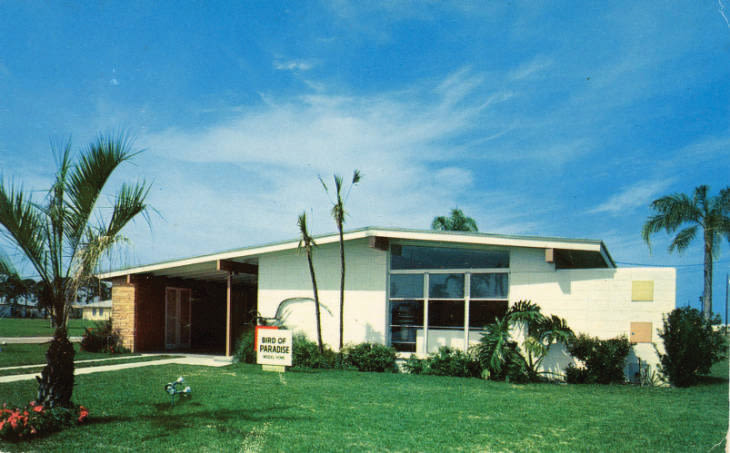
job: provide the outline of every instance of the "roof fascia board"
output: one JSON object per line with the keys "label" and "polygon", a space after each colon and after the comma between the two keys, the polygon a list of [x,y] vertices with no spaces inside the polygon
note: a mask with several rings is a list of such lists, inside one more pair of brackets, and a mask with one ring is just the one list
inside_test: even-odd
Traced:
{"label": "roof fascia board", "polygon": [[[415,230],[394,230],[382,228],[365,228],[344,233],[343,237],[344,241],[348,241],[376,236],[381,236],[393,239],[476,245],[484,245],[510,247],[543,248],[552,248],[599,252],[610,267],[616,266],[601,241],[589,240],[563,240],[552,238],[546,239],[478,234],[467,234],[419,231]],[[299,240],[294,240],[254,247],[240,249],[219,253],[184,259],[171,261],[101,273],[97,275],[100,279],[106,279],[133,274],[148,273],[156,271],[224,260],[245,258],[296,249],[299,245]],[[339,242],[339,234],[330,234],[314,238],[317,245],[324,245]]]}
{"label": "roof fascia board", "polygon": [[[237,259],[273,253],[295,249],[299,246],[299,241],[287,241],[287,242],[220,253],[179,260],[165,262],[97,274],[98,278],[103,279],[107,279],[131,274],[148,273],[161,270],[212,262],[219,260]],[[319,238],[315,238],[316,245],[322,245],[339,242],[339,235],[330,235]],[[357,231],[343,234],[344,241],[364,238],[369,235],[364,231]]]}
{"label": "roof fascia board", "polygon": [[454,243],[478,245],[489,245],[509,247],[546,248],[553,248],[600,252],[602,248],[600,242],[596,241],[562,241],[554,239],[541,240],[532,238],[526,239],[511,237],[486,236],[466,235],[447,235],[436,233],[402,232],[398,231],[378,230],[371,230],[372,235],[384,236],[393,239],[411,240],[447,243]]}

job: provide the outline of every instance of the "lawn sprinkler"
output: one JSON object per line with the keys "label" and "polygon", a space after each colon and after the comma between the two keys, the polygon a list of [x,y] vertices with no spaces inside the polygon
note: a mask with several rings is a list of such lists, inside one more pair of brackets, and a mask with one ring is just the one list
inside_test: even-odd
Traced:
{"label": "lawn sprinkler", "polygon": [[170,395],[171,399],[171,406],[174,406],[175,402],[175,396],[179,394],[183,396],[191,396],[191,389],[188,385],[184,388],[180,389],[184,383],[183,377],[179,377],[176,381],[165,384],[164,388],[166,392]]}

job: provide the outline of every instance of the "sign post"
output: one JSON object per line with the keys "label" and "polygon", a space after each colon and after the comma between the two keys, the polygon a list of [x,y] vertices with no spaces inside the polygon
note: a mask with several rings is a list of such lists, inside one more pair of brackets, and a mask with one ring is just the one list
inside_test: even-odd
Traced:
{"label": "sign post", "polygon": [[292,366],[292,331],[288,330],[256,328],[256,345],[257,363],[262,365],[263,371],[269,371],[284,372],[286,366]]}

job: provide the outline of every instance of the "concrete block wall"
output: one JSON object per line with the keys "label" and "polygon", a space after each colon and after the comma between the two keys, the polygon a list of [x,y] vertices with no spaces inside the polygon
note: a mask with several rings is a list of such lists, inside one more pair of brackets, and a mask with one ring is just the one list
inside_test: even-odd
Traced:
{"label": "concrete block wall", "polygon": [[123,346],[135,352],[136,350],[135,343],[136,321],[136,307],[135,303],[136,297],[136,293],[134,285],[122,284],[115,282],[112,288],[112,299],[113,303],[112,314],[112,325],[114,329],[118,331],[121,337]]}
{"label": "concrete block wall", "polygon": [[[366,341],[381,343],[386,342],[387,305],[385,288],[387,279],[387,252],[369,247],[368,239],[346,242],[346,277],[344,343],[358,343]],[[258,310],[266,317],[273,317],[281,301],[289,301],[284,310],[284,321],[291,329],[305,333],[311,339],[316,339],[316,323],[312,285],[306,255],[293,250],[259,257]],[[339,342],[339,290],[340,280],[339,245],[335,243],[316,247],[314,251],[314,265],[322,308],[321,315],[323,341],[336,349]]]}

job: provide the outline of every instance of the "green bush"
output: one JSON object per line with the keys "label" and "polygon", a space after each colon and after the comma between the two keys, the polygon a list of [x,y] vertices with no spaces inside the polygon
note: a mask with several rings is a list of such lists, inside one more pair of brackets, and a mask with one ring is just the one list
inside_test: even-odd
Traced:
{"label": "green bush", "polygon": [[336,353],[327,346],[324,347],[324,352],[320,353],[317,343],[309,340],[304,334],[298,333],[293,336],[293,351],[292,363],[293,367],[302,368],[334,368],[336,360]]}
{"label": "green bush", "polygon": [[711,319],[705,319],[701,312],[696,309],[685,307],[675,309],[664,317],[663,328],[658,331],[658,336],[663,339],[665,353],[658,353],[660,360],[660,372],[673,386],[686,387],[697,383],[700,374],[708,374],[713,364],[721,360],[726,347],[726,340],[721,331],[715,331],[713,326],[721,321],[717,316]]}
{"label": "green bush", "polygon": [[626,359],[631,348],[629,341],[625,336],[604,340],[581,334],[568,344],[568,350],[572,356],[582,361],[585,367],[572,367],[582,371],[566,370],[566,380],[570,383],[596,383],[601,384],[624,383],[625,379],[624,370]]}
{"label": "green bush", "polygon": [[415,356],[413,353],[403,365],[404,368],[407,373],[416,375],[421,374],[428,374],[428,365],[426,359],[420,359]]}
{"label": "green bush", "polygon": [[589,374],[587,369],[583,367],[577,367],[573,364],[569,364],[565,371],[565,379],[567,383],[574,384],[584,384],[588,382]]}
{"label": "green bush", "polygon": [[421,360],[411,356],[404,366],[409,373],[460,377],[477,377],[481,376],[481,367],[477,359],[471,355],[462,351],[443,346],[436,352]]}
{"label": "green bush", "polygon": [[398,371],[395,364],[396,358],[396,352],[394,348],[379,344],[371,343],[361,343],[356,345],[346,347],[343,352],[344,358],[344,365],[353,367],[361,371],[372,371],[376,372],[393,371]]}
{"label": "green bush", "polygon": [[89,352],[124,353],[131,352],[126,348],[122,344],[121,338],[118,332],[112,328],[112,322],[109,320],[102,322],[97,322],[93,328],[86,328],[82,336],[81,346],[81,350]]}
{"label": "green bush", "polygon": [[252,364],[256,362],[255,337],[255,329],[251,326],[241,333],[236,343],[234,354],[234,361],[239,362]]}

